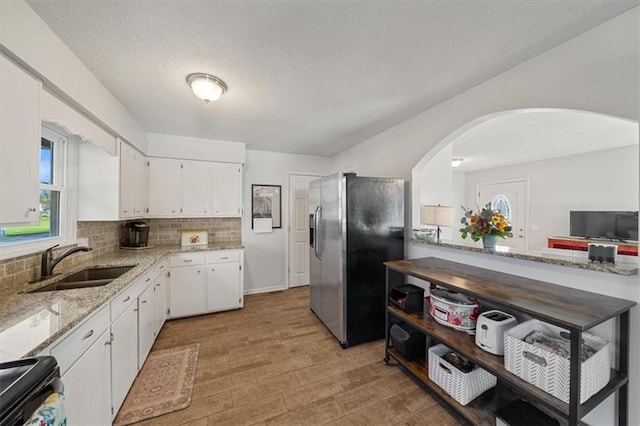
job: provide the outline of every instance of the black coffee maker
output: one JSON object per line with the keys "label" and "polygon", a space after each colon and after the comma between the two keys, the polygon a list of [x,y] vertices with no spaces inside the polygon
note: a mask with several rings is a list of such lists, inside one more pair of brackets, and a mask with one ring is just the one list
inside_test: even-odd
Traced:
{"label": "black coffee maker", "polygon": [[120,242],[122,247],[128,247],[132,248],[145,247],[148,245],[149,225],[141,221],[132,221],[123,225],[121,238]]}

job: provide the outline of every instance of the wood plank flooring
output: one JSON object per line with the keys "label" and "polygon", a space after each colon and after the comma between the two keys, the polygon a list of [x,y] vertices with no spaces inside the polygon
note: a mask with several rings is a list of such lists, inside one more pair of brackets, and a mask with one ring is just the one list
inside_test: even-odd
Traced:
{"label": "wood plank flooring", "polygon": [[384,345],[383,340],[360,345],[344,350],[340,348],[336,340],[309,309],[309,287],[298,287],[286,291],[245,296],[245,309],[222,313],[169,321],[164,326],[153,348],[159,350],[192,343],[201,344],[191,406],[185,409],[138,423],[142,425],[324,425],[458,425],[460,421],[441,406],[397,367],[383,365]]}

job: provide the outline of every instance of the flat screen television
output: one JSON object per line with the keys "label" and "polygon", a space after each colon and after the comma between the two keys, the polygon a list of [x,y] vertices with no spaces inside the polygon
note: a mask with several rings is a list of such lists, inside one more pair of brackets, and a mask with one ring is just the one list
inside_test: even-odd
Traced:
{"label": "flat screen television", "polygon": [[570,236],[590,238],[600,238],[616,240],[627,240],[638,241],[638,211],[570,211]]}

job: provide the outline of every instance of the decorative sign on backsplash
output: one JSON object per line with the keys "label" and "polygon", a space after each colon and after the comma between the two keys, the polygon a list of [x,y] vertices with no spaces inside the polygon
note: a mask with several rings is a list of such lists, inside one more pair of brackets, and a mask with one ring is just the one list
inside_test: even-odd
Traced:
{"label": "decorative sign on backsplash", "polygon": [[196,229],[190,230],[183,230],[182,233],[181,246],[193,246],[208,245],[208,233],[206,230]]}

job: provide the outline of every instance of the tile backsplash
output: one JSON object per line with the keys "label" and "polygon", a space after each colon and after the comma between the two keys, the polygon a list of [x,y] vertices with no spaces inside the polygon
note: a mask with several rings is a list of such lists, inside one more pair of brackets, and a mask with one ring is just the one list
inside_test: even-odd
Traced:
{"label": "tile backsplash", "polygon": [[[193,229],[202,229],[209,232],[209,242],[220,242],[241,243],[241,218],[199,218],[175,219],[143,219],[150,225],[149,240],[149,245],[157,246],[161,245],[180,244],[182,230]],[[82,262],[114,252],[119,249],[120,230],[125,221],[93,221],[89,222],[78,222],[77,233],[78,238],[88,238],[93,251],[76,253],[62,261],[56,268],[56,272],[62,272]],[[39,275],[41,252],[0,261],[0,290],[34,279]],[[55,249],[53,253],[54,257],[59,255],[70,246]]]}

